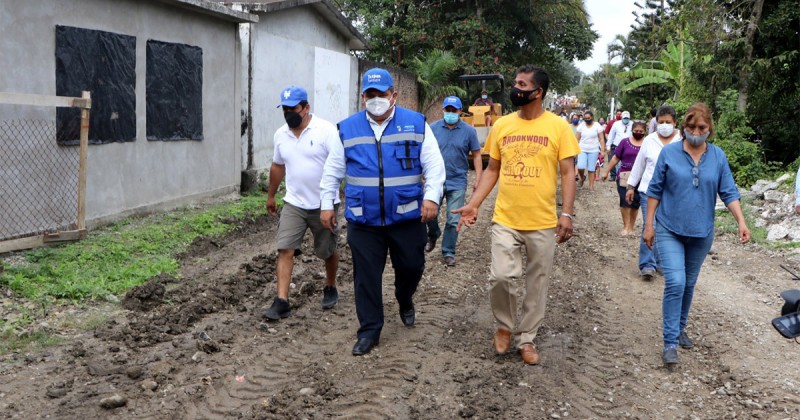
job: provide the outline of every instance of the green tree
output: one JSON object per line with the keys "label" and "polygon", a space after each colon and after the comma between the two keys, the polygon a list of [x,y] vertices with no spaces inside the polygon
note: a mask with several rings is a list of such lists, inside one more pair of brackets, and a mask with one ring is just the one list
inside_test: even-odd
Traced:
{"label": "green tree", "polygon": [[558,91],[567,91],[575,82],[568,72],[570,68],[562,63],[588,58],[591,53],[591,46],[598,36],[589,24],[582,0],[442,0],[438,1],[384,0],[333,0],[367,37],[372,48],[363,54],[369,59],[410,69],[415,59],[434,49],[450,50],[456,59],[458,72],[469,74],[492,73],[511,75],[518,65],[529,63],[545,67],[552,76],[551,86]]}
{"label": "green tree", "polygon": [[584,79],[583,89],[583,93],[578,99],[594,109],[600,115],[607,115],[611,110],[610,103],[612,98],[620,99],[621,95],[621,87],[620,78],[617,76],[620,72],[620,66],[612,64],[604,64],[600,68]]}

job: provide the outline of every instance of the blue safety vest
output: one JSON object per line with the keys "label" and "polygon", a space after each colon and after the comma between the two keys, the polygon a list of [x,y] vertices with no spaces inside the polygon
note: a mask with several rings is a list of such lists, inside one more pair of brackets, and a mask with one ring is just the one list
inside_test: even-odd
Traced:
{"label": "blue safety vest", "polygon": [[421,206],[424,195],[420,154],[425,132],[425,119],[424,115],[396,106],[394,115],[391,120],[385,122],[386,126],[380,141],[377,140],[367,119],[366,111],[362,111],[338,123],[340,137],[343,143],[346,158],[345,217],[349,222],[373,226],[386,226],[410,220],[421,220]]}

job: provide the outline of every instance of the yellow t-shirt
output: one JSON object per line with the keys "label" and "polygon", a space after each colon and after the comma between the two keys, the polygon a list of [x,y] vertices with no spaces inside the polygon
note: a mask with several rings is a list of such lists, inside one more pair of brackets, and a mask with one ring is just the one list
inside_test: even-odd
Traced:
{"label": "yellow t-shirt", "polygon": [[556,194],[559,170],[559,161],[577,155],[580,151],[577,141],[568,123],[555,114],[546,112],[533,120],[524,120],[515,113],[504,116],[495,122],[487,138],[485,149],[492,158],[500,161],[499,188],[494,211],[493,221],[507,227],[518,230],[537,230],[554,228],[557,224],[556,209]]}

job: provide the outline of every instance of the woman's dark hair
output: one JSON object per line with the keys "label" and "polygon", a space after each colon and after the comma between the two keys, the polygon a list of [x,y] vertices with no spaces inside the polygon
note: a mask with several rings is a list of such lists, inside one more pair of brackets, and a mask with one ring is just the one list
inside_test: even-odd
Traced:
{"label": "woman's dark hair", "polygon": [[638,126],[639,127],[640,127],[646,131],[647,129],[647,125],[644,121],[638,120],[636,121],[634,121],[631,128],[631,131]]}
{"label": "woman's dark hair", "polygon": [[593,117],[594,117],[594,115],[592,111],[587,110],[583,112],[583,115],[589,115]]}
{"label": "woman's dark hair", "polygon": [[666,105],[662,105],[658,110],[656,114],[657,119],[662,116],[668,115],[672,116],[673,120],[677,124],[678,120],[677,118],[677,114],[675,110],[672,106]]}

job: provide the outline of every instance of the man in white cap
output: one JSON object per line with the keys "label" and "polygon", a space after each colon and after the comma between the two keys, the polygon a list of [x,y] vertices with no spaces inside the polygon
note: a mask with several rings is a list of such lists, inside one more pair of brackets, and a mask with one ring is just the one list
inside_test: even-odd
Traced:
{"label": "man in white cap", "polygon": [[445,178],[445,169],[436,139],[422,114],[397,106],[397,93],[391,76],[385,69],[373,68],[363,74],[361,97],[366,109],[338,123],[340,141],[327,157],[321,182],[322,224],[331,230],[336,227],[335,198],[341,182],[345,178],[345,217],[347,221],[348,243],[352,252],[356,310],[360,326],[352,354],[358,356],[369,352],[378,344],[384,321],[382,293],[382,278],[388,252],[391,259],[395,276],[394,293],[398,303],[401,322],[409,328],[415,324],[414,294],[424,271],[426,234],[426,223],[436,216]]}
{"label": "man in white cap", "polygon": [[[337,251],[338,231],[324,228],[320,220],[320,182],[325,161],[332,147],[340,143],[335,125],[311,114],[306,90],[298,86],[289,86],[280,92],[280,103],[286,123],[274,133],[274,149],[273,162],[270,169],[268,195],[266,207],[271,215],[277,214],[276,194],[282,179],[286,178],[286,193],[276,236],[278,255],[276,274],[277,280],[277,294],[272,305],[263,312],[262,316],[270,322],[291,316],[291,306],[288,300],[295,250],[300,248],[306,231],[310,228],[314,238],[314,254],[325,262],[326,284],[323,289],[322,307],[329,310],[338,303],[338,294],[335,281],[339,259]],[[338,207],[339,199],[337,191],[331,203],[334,212]]]}
{"label": "man in white cap", "polygon": [[[480,145],[475,128],[461,121],[460,116],[463,104],[457,96],[449,96],[443,100],[443,119],[431,123],[431,128],[437,140],[444,162],[446,170],[446,180],[444,186],[444,196],[442,201],[447,200],[446,222],[441,247],[444,262],[449,268],[456,265],[456,245],[458,237],[457,227],[460,219],[460,214],[453,214],[451,210],[462,207],[465,202],[465,197],[468,184],[469,158],[470,150],[473,154],[473,162],[476,174],[473,188],[478,185],[482,172],[482,159]],[[438,238],[442,233],[437,218],[428,222],[428,240],[425,251],[430,252],[434,249]]]}

